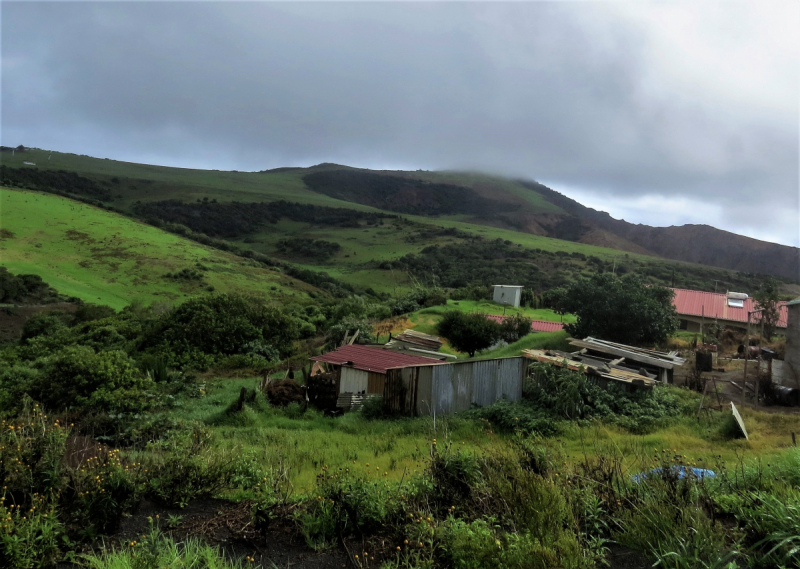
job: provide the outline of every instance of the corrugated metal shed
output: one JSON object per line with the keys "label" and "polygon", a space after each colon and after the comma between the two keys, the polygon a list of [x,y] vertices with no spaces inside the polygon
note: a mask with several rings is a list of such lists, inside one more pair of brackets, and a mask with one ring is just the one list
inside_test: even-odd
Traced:
{"label": "corrugated metal shed", "polygon": [[392,368],[439,363],[431,358],[400,353],[380,348],[356,345],[349,345],[341,347],[334,351],[319,356],[311,357],[312,360],[336,365],[352,367],[359,370],[370,371],[386,374],[388,369]]}
{"label": "corrugated metal shed", "polygon": [[408,414],[425,415],[447,415],[467,410],[475,405],[482,406],[490,405],[503,398],[513,401],[520,400],[522,393],[522,385],[527,363],[524,358],[515,357],[487,360],[476,360],[433,366],[421,366],[390,370],[387,375],[386,404],[392,411]]}
{"label": "corrugated metal shed", "polygon": [[[746,324],[748,312],[756,311],[756,304],[754,299],[749,297],[743,300],[742,307],[729,306],[728,295],[721,293],[714,293],[674,288],[675,295],[673,301],[677,314],[698,317],[704,317],[710,320],[718,319],[739,322]],[[787,328],[788,310],[785,302],[780,302],[779,315],[777,326],[781,328]]]}

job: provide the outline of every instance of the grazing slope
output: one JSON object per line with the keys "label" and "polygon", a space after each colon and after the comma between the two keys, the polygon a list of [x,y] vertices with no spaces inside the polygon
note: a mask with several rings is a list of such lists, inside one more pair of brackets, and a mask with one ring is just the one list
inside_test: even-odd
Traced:
{"label": "grazing slope", "polygon": [[243,292],[281,301],[290,296],[300,297],[315,289],[278,272],[262,268],[255,262],[216,250],[110,212],[57,196],[0,188],[2,238],[0,245],[1,264],[16,274],[24,273],[37,274],[61,293],[91,302],[106,304],[119,309],[133,301],[179,301],[189,296],[213,289],[218,292]]}
{"label": "grazing slope", "polygon": [[[411,236],[451,229],[549,251],[579,252],[608,260],[627,252],[632,258],[657,257],[748,273],[772,274],[800,282],[800,251],[796,248],[759,241],[706,226],[654,227],[630,224],[591,209],[536,182],[515,180],[483,174],[460,172],[433,172],[371,171],[326,163],[308,168],[279,168],[258,172],[221,172],[142,165],[33,149],[13,155],[1,154],[6,180],[38,189],[62,190],[69,173],[79,176],[71,191],[85,199],[111,195],[105,202],[120,210],[141,215],[154,213],[152,203],[175,199],[189,205],[201,201],[235,204],[226,212],[213,210],[211,204],[193,210],[174,206],[165,220],[181,223],[202,231],[201,226],[213,225],[208,233],[247,243],[246,248],[279,256],[284,254],[276,243],[287,236],[319,239],[340,244],[339,252],[327,260],[326,271],[347,281],[388,290],[402,283],[403,278],[375,279],[374,267],[364,267],[364,262],[391,260],[442,242],[437,236],[428,244]],[[249,204],[279,202],[338,208],[340,214],[352,217],[351,223],[331,225],[313,214],[304,219],[277,213],[270,207],[251,208]],[[403,215],[408,223],[402,231],[381,231],[363,219],[365,213]],[[240,228],[227,222],[231,219],[245,221]],[[674,264],[679,275],[687,265]],[[734,285],[723,275],[722,286]],[[22,161],[35,162],[36,167],[24,166]],[[40,173],[22,173],[23,169],[35,169]]]}

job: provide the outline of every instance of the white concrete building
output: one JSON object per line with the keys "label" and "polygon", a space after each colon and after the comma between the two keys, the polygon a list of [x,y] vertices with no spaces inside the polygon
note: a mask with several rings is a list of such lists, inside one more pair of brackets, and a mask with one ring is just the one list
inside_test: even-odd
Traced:
{"label": "white concrete building", "polygon": [[514,307],[520,307],[521,293],[524,286],[510,285],[493,285],[494,288],[493,301],[502,304],[510,305]]}

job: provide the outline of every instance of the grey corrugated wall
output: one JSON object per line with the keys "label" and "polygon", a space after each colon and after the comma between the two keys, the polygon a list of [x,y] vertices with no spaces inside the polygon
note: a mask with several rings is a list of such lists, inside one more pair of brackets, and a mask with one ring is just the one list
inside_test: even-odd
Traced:
{"label": "grey corrugated wall", "polygon": [[[521,399],[523,375],[528,361],[521,357],[491,360],[480,360],[441,365],[422,367],[417,402],[417,412],[422,415],[447,415],[470,409],[474,405],[483,406],[490,405],[503,397],[513,402]],[[429,377],[426,370],[430,370]]]}

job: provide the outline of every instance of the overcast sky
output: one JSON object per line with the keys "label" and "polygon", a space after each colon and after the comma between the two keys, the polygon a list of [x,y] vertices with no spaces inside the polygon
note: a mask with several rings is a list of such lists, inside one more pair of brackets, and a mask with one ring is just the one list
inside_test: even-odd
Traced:
{"label": "overcast sky", "polygon": [[472,169],[536,179],[586,204],[630,221],[662,226],[704,222],[745,235],[800,246],[798,113],[800,49],[800,1],[692,2],[374,3],[66,3],[2,2],[2,108],[0,141],[123,160],[187,167],[250,170],[327,161],[371,168],[414,169]]}

